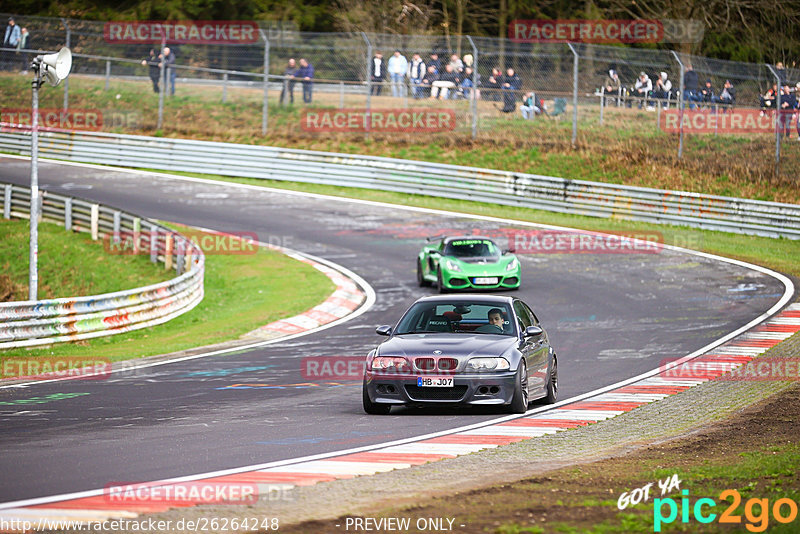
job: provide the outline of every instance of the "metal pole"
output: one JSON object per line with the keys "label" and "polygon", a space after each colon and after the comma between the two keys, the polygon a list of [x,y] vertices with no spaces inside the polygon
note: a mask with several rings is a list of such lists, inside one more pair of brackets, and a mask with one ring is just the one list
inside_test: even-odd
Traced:
{"label": "metal pole", "polygon": [[578,98],[578,81],[579,57],[577,52],[571,43],[567,43],[574,56],[573,71],[573,123],[571,143],[575,146],[577,138]]}
{"label": "metal pole", "polygon": [[268,94],[269,72],[269,65],[270,45],[269,40],[266,34],[263,30],[259,30],[262,38],[265,44],[264,47],[263,74],[263,92],[262,115],[262,135],[266,135],[268,127]]}
{"label": "metal pole", "polygon": [[372,87],[371,76],[372,46],[365,32],[360,32],[367,46],[366,73],[367,91],[365,117],[365,125],[366,135],[368,136],[371,118],[370,109],[371,111],[371,97]]}
{"label": "metal pole", "polygon": [[110,86],[110,85],[111,64],[110,60],[106,60],[105,79],[105,90],[108,91]]}
{"label": "metal pole", "polygon": [[340,80],[339,84],[339,88],[340,98],[339,107],[340,109],[344,108],[344,82]]}
{"label": "metal pole", "polygon": [[[68,110],[69,86],[69,78],[64,79],[63,110]],[[66,18],[61,18],[61,20],[64,25],[66,30],[65,43],[66,48],[71,48],[71,30],[69,26]]]}
{"label": "metal pole", "polygon": [[34,64],[35,77],[32,83],[32,124],[31,147],[31,173],[30,196],[30,232],[29,255],[29,300],[34,301],[38,300],[38,212],[39,202],[38,179],[38,111],[39,107],[38,96],[38,90],[41,83],[40,73],[41,63],[38,57]]}
{"label": "metal pole", "polygon": [[166,58],[162,58],[159,64],[159,76],[160,80],[159,91],[158,116],[157,123],[157,130],[161,130],[163,125],[164,103],[166,87],[166,70],[164,62]]}
{"label": "metal pole", "polygon": [[776,115],[776,136],[775,159],[775,176],[779,175],[780,154],[781,136],[781,121],[780,117],[781,103],[781,78],[771,65],[766,64],[767,67],[776,79],[777,86],[776,97],[776,107],[775,111]]}
{"label": "metal pole", "polygon": [[605,103],[604,101],[605,99],[605,87],[601,87],[600,104],[600,111],[599,124],[602,125],[603,123],[603,119]]}
{"label": "metal pole", "polygon": [[670,51],[680,66],[679,95],[678,101],[679,117],[679,138],[678,159],[680,160],[682,157],[684,141],[684,135],[683,118],[685,110],[685,100],[686,102],[684,80],[685,68],[679,56],[675,51]]}
{"label": "metal pole", "polygon": [[474,141],[477,137],[477,123],[478,119],[477,110],[477,103],[478,57],[478,50],[471,36],[467,35],[467,38],[473,50],[473,86],[471,92],[472,123],[472,138]]}
{"label": "metal pole", "polygon": [[226,71],[223,75],[223,83],[222,98],[222,102],[226,104],[227,96],[227,95],[228,73]]}

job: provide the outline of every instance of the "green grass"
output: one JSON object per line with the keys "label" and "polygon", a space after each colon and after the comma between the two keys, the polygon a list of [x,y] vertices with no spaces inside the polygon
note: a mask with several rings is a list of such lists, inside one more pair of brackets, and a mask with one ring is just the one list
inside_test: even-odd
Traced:
{"label": "green grass", "polygon": [[[260,250],[254,255],[206,255],[205,294],[203,301],[191,311],[159,326],[92,340],[33,349],[17,349],[4,351],[2,357],[23,356],[83,356],[89,353],[95,357],[107,357],[114,361],[172,352],[234,339],[247,332],[276,320],[298,314],[322,302],[335,288],[328,278],[311,266],[271,250]],[[108,255],[101,245],[81,235],[67,233],[57,226],[43,224],[41,264],[43,272],[64,270],[64,275],[48,282],[47,286],[62,296],[98,293],[140,286],[170,278],[164,269],[153,266],[147,257]],[[16,285],[27,279],[27,256],[18,253],[27,243],[23,228],[19,228],[14,239],[7,232],[0,241],[0,264],[12,266]],[[27,228],[26,222],[13,221],[0,223],[0,230],[8,225]],[[58,252],[46,244],[49,240],[60,245]],[[150,278],[140,276],[139,271],[150,272]],[[119,280],[126,280],[125,287],[120,287]],[[127,264],[135,264],[136,268],[126,268]]]}

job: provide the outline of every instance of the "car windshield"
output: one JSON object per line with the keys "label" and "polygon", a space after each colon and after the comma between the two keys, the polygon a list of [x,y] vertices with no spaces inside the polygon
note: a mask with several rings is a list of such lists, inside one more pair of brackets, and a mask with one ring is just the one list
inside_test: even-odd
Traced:
{"label": "car windshield", "polygon": [[490,258],[499,258],[500,252],[497,247],[492,241],[485,239],[461,239],[448,242],[445,247],[444,256],[463,258],[487,257]]}
{"label": "car windshield", "polygon": [[424,333],[458,333],[503,335],[510,336],[516,335],[513,324],[513,315],[508,305],[504,304],[479,302],[455,299],[447,302],[419,302],[413,305],[401,319],[395,331],[396,335]]}

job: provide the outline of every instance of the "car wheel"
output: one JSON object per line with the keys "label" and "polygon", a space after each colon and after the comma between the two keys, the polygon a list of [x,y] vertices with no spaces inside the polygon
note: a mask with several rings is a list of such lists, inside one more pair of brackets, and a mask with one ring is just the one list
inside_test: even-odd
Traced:
{"label": "car wheel", "polygon": [[362,397],[364,410],[367,414],[374,415],[386,415],[390,413],[391,408],[390,404],[373,403],[370,399],[365,382],[362,387]]}
{"label": "car wheel", "polygon": [[524,413],[527,411],[529,402],[528,381],[526,364],[524,360],[521,360],[517,374],[517,378],[513,397],[511,402],[508,406],[508,411],[511,413]]}
{"label": "car wheel", "polygon": [[423,274],[422,266],[420,261],[418,259],[417,266],[417,280],[420,287],[424,287],[428,285],[427,281],[424,279]]}
{"label": "car wheel", "polygon": [[548,378],[547,393],[543,400],[547,404],[552,404],[556,402],[558,398],[558,375],[557,360],[554,353],[552,365]]}
{"label": "car wheel", "polygon": [[446,293],[448,289],[444,287],[441,270],[440,267],[437,271],[437,285],[439,293]]}

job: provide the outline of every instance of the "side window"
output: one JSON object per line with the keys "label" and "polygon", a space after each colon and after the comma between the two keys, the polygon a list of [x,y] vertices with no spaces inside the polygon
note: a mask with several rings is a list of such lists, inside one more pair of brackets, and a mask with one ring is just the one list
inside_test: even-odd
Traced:
{"label": "side window", "polygon": [[515,300],[513,304],[515,314],[517,315],[520,328],[522,332],[529,326],[531,326],[531,321],[525,306],[521,301]]}
{"label": "side window", "polygon": [[523,305],[525,309],[528,313],[532,321],[532,325],[538,326],[539,325],[539,321],[537,317],[530,307],[523,303]]}

